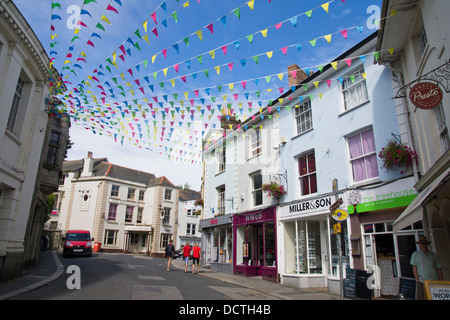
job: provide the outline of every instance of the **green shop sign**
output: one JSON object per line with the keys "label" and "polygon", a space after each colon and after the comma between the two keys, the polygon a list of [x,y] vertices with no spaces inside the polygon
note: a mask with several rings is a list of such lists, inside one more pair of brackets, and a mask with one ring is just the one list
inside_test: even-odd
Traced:
{"label": "green shop sign", "polygon": [[401,207],[407,207],[414,199],[417,195],[417,191],[413,188],[414,182],[414,178],[405,178],[407,179],[398,180],[392,183],[374,189],[358,190],[354,190],[347,192],[347,202],[348,206],[347,208],[349,215],[354,213],[354,204],[356,204],[356,209],[358,213]]}

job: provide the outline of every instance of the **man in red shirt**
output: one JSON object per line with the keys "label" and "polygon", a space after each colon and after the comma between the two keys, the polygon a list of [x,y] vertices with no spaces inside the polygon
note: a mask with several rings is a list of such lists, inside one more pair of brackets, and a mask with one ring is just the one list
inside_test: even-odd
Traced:
{"label": "man in red shirt", "polygon": [[201,249],[198,245],[198,242],[196,242],[194,247],[193,248],[193,261],[192,272],[194,275],[195,265],[196,263],[197,265],[197,273],[199,273],[199,262],[201,255]]}

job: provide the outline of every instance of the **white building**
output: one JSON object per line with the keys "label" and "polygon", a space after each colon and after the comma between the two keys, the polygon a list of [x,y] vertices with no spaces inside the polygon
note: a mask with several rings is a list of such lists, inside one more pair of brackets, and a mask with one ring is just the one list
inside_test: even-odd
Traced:
{"label": "white building", "polygon": [[198,242],[200,246],[201,236],[200,224],[201,214],[201,207],[195,202],[201,198],[201,193],[190,189],[180,189],[179,194],[179,202],[178,225],[178,235],[174,245],[177,249],[182,247],[189,243],[191,246]]}
{"label": "white building", "polygon": [[[380,63],[389,67],[392,71],[394,79],[392,86],[401,130],[402,141],[410,141],[418,154],[418,165],[416,169],[416,182],[415,187],[420,193],[417,198],[394,223],[394,229],[410,249],[403,253],[408,259],[416,248],[415,241],[418,237],[409,226],[416,224],[423,225],[425,235],[432,240],[431,249],[437,253],[443,265],[444,279],[448,280],[450,276],[450,142],[449,134],[450,120],[450,50],[450,23],[448,16],[450,9],[450,2],[437,0],[384,0],[377,50],[381,50]],[[394,50],[391,55],[389,50]]]}
{"label": "white building", "polygon": [[[49,69],[50,61],[38,39],[12,1],[1,1],[0,6],[0,179],[0,282],[19,276],[24,268],[34,266],[39,257],[39,241],[46,212],[47,195],[57,190],[60,169],[62,165],[70,123],[60,115],[56,117],[49,117],[47,100],[51,88],[57,88],[56,82],[49,80]],[[51,68],[50,78],[59,79],[57,71]]]}
{"label": "white building", "polygon": [[169,240],[177,238],[179,201],[179,190],[165,177],[156,177],[152,174],[115,165],[109,162],[106,158],[94,159],[90,151],[85,159],[65,162],[63,168],[64,179],[57,194],[58,201],[55,206],[50,223],[64,232],[71,229],[78,229],[89,230],[97,243],[101,243],[101,250],[107,252],[128,252],[141,253],[156,256],[162,256]]}

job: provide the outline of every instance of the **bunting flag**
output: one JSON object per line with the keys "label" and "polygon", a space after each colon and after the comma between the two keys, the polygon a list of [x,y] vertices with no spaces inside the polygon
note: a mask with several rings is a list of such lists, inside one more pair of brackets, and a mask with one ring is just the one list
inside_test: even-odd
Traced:
{"label": "bunting flag", "polygon": [[[59,96],[61,103],[48,101],[51,116],[69,116],[74,123],[95,134],[110,136],[118,144],[126,143],[167,156],[171,160],[200,164],[203,160],[202,149],[203,141],[209,129],[221,129],[220,120],[224,117],[239,121],[272,119],[281,108],[295,108],[300,106],[304,99],[322,99],[327,90],[347,79],[354,82],[358,75],[318,80],[304,84],[299,88],[286,85],[286,75],[296,77],[298,69],[252,78],[250,70],[292,54],[302,54],[307,50],[318,50],[342,41],[351,41],[355,31],[361,33],[365,24],[333,32],[292,45],[282,45],[278,48],[265,48],[263,52],[245,57],[233,55],[241,48],[255,46],[256,42],[268,39],[278,32],[292,32],[298,26],[333,12],[335,0],[326,2],[317,7],[298,14],[257,31],[187,58],[183,55],[199,43],[198,39],[206,45],[231,23],[244,23],[248,15],[259,11],[259,3],[251,0],[209,22],[189,35],[183,34],[177,42],[166,41],[162,48],[153,44],[165,38],[164,31],[172,23],[178,23],[183,18],[181,12],[196,6],[188,1],[172,3],[164,1],[133,29],[103,62],[91,71],[86,70],[94,52],[98,53],[123,3],[119,0],[111,0],[102,10],[93,10],[88,6],[100,5],[94,0],[84,0],[78,25],[65,55],[59,55],[56,48],[59,37],[55,24],[63,21],[61,4],[52,0],[50,68],[54,65],[57,57],[63,67],[61,71],[68,90]],[[327,65],[335,69],[363,62],[370,54],[303,68],[306,71],[322,72]],[[235,72],[239,69],[249,70],[247,79],[239,79],[224,83],[228,73]],[[227,125],[226,129],[246,131],[253,128],[266,126],[264,122],[257,125]],[[282,94],[295,90],[299,91],[298,98]],[[208,88],[197,85],[197,80],[208,81]],[[373,52],[372,56],[378,60],[380,52]],[[261,114],[264,107],[269,111],[269,115]],[[228,57],[235,57],[224,62],[216,63]],[[76,83],[80,77],[86,77]],[[365,79],[368,74],[361,74]]]}

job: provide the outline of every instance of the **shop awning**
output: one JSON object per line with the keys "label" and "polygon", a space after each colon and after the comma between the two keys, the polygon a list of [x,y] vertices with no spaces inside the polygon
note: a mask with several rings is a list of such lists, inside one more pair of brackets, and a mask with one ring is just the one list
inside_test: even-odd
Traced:
{"label": "shop awning", "polygon": [[393,224],[393,228],[394,232],[399,231],[408,226],[418,221],[423,219],[423,215],[424,213],[423,209],[422,204],[428,197],[448,175],[450,171],[450,168],[448,168],[436,179],[430,184],[421,192],[417,196],[403,212],[399,217]]}

